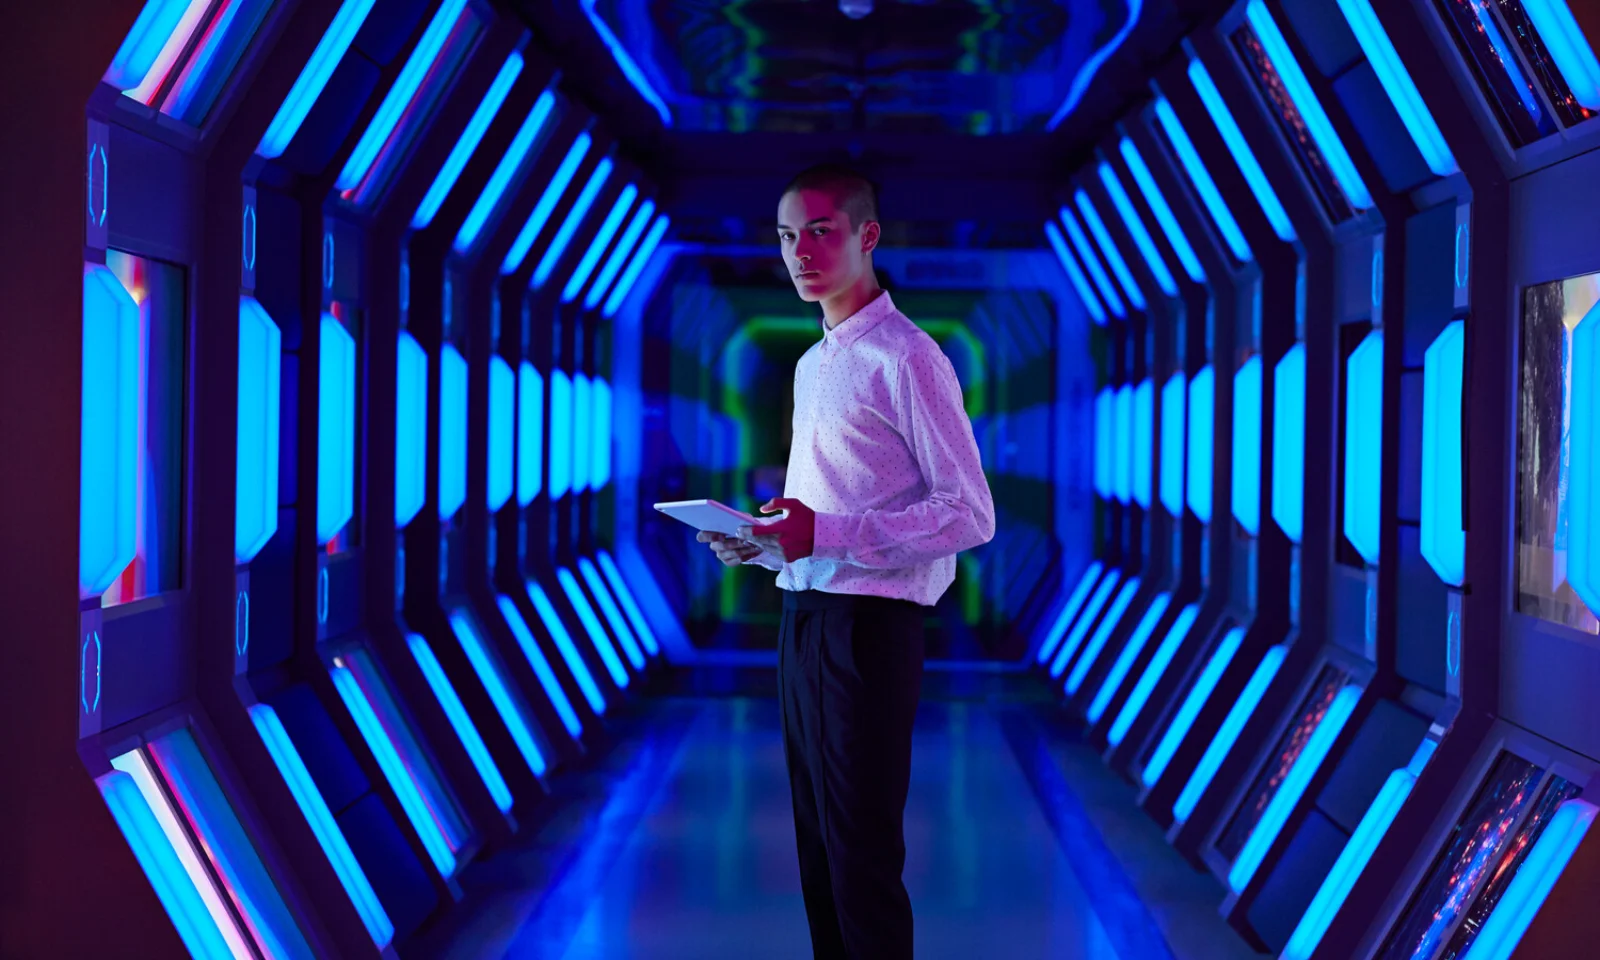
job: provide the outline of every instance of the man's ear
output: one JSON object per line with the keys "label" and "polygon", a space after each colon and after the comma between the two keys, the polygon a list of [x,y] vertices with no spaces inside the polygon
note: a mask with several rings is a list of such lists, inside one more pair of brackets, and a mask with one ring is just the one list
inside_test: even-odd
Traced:
{"label": "man's ear", "polygon": [[861,232],[863,252],[870,253],[878,244],[881,238],[881,225],[876,221],[868,221],[863,223]]}

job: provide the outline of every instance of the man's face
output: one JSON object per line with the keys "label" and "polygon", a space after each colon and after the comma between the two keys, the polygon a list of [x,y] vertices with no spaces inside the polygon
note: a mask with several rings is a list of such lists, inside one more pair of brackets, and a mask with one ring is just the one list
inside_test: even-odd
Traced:
{"label": "man's face", "polygon": [[876,244],[879,233],[878,223],[869,221],[856,230],[829,191],[797,190],[784,195],[778,209],[778,234],[785,263],[801,299],[810,302],[823,301],[849,288],[871,268],[870,251]]}

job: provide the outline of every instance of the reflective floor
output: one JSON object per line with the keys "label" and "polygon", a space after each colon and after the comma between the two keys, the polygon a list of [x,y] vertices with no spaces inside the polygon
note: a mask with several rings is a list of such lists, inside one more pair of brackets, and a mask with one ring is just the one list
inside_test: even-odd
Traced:
{"label": "reflective floor", "polygon": [[[775,701],[736,699],[666,700],[651,705],[595,769],[559,780],[550,815],[526,845],[474,866],[464,881],[472,911],[450,917],[423,938],[422,953],[450,960],[509,957],[578,960],[585,958],[802,958],[811,956],[795,859],[793,827]],[[906,880],[916,913],[917,955],[922,958],[1060,958],[1074,960],[1227,960],[1249,954],[1215,913],[1220,888],[1179,861],[1151,823],[1130,809],[1131,788],[1114,778],[1041,707],[924,701],[919,717],[906,830],[908,853]]]}

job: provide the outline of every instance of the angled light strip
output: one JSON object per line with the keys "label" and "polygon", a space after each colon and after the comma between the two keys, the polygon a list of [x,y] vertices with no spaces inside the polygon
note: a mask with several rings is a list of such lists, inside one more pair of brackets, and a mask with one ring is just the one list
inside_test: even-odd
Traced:
{"label": "angled light strip", "polygon": [[370,170],[380,151],[389,139],[438,57],[466,5],[466,0],[443,0],[407,60],[342,169],[335,183],[337,190],[350,190],[360,184]]}
{"label": "angled light strip", "polygon": [[1249,681],[1229,711],[1184,787],[1173,807],[1173,816],[1180,821],[1187,821],[1202,796],[1211,783],[1221,764],[1235,744],[1241,731],[1256,709],[1282,664],[1287,652],[1286,645],[1278,644],[1269,649],[1258,664]]}
{"label": "angled light strip", "polygon": [[1075,203],[1111,267],[1128,299],[1134,308],[1142,310],[1148,306],[1124,259],[1087,193],[1080,188],[1075,194]]}
{"label": "angled light strip", "polygon": [[566,626],[541,585],[529,578],[525,584],[528,595],[535,609],[555,643],[559,652],[593,712],[598,716],[602,716],[606,708],[606,703],[587,666],[577,649]]}
{"label": "angled light strip", "polygon": [[1205,283],[1206,276],[1195,252],[1132,140],[1124,136],[1120,145],[1120,151],[1139,189],[1143,195],[1177,256],[1186,274],[1196,283]]}
{"label": "angled light strip", "polygon": [[500,355],[492,355],[489,364],[488,451],[488,465],[486,483],[487,506],[491,512],[498,511],[510,500],[513,490],[515,430],[515,378],[508,363]]}
{"label": "angled light strip", "polygon": [[[1304,466],[1306,407],[1305,384],[1305,348],[1303,343],[1296,343],[1280,359],[1274,370],[1273,446],[1271,516],[1290,541],[1297,544],[1301,542],[1303,533]],[[1424,472],[1429,468],[1424,460]]]}
{"label": "angled light strip", "polygon": [[599,563],[616,597],[624,609],[637,636],[643,644],[648,655],[654,657],[661,653],[659,644],[649,626],[615,563],[608,552],[601,550],[598,554]]}
{"label": "angled light strip", "polygon": [[414,337],[403,330],[398,337],[397,352],[395,460],[396,468],[396,527],[403,527],[418,515],[425,504],[425,492],[427,448],[427,394],[428,356]]}
{"label": "angled light strip", "polygon": [[1142,508],[1148,510],[1152,504],[1153,483],[1155,394],[1153,381],[1147,377],[1133,391],[1132,487],[1133,499]]}
{"label": "angled light strip", "polygon": [[532,284],[535,289],[542,289],[567,249],[575,233],[587,215],[614,168],[614,162],[609,156],[600,160],[585,186],[574,202],[535,271]]}
{"label": "angled light strip", "polygon": [[595,282],[583,300],[585,309],[592,310],[600,305],[613,281],[619,273],[644,232],[655,212],[655,201],[647,198],[635,213]]}
{"label": "angled light strip", "polygon": [[[1372,207],[1372,199],[1353,162],[1274,20],[1262,0],[1250,0],[1247,6],[1247,17],[1263,46],[1266,54],[1283,81],[1289,96],[1296,106],[1350,204],[1360,209]],[[1292,240],[1292,227],[1288,227],[1289,235],[1275,222],[1274,227],[1282,239]],[[1242,166],[1245,158],[1237,154]],[[1192,62],[1191,78],[1195,73]],[[1269,209],[1269,220],[1274,216]],[[1226,121],[1232,122],[1231,114]]]}
{"label": "angled light strip", "polygon": [[445,344],[441,354],[440,371],[438,505],[440,519],[449,520],[464,504],[466,499],[468,392],[468,368],[465,360],[453,345]]}
{"label": "angled light strip", "polygon": [[1103,499],[1109,500],[1112,496],[1114,467],[1113,462],[1115,444],[1113,419],[1114,391],[1109,386],[1104,388],[1096,395],[1094,409],[1094,442],[1093,485],[1096,493]]}
{"label": "angled light strip", "polygon": [[270,159],[280,156],[293,139],[373,7],[376,0],[345,0],[275,115],[256,150],[260,156]]}
{"label": "angled light strip", "polygon": [[1119,712],[1107,735],[1109,745],[1116,746],[1120,744],[1147,703],[1155,687],[1191,630],[1199,612],[1199,604],[1190,604],[1180,611]]}
{"label": "angled light strip", "polygon": [[1593,824],[1600,809],[1588,800],[1574,798],[1563,802],[1552,817],[1525,860],[1517,869],[1505,894],[1495,907],[1466,955],[1465,960],[1510,960],[1531,923]]}
{"label": "angled light strip", "polygon": [[1570,343],[1570,375],[1567,405],[1569,413],[1569,468],[1567,506],[1567,580],[1590,611],[1600,611],[1600,478],[1596,474],[1600,436],[1600,304],[1589,310],[1572,331]]}
{"label": "angled light strip", "polygon": [[501,275],[507,275],[519,269],[538,236],[546,224],[592,145],[592,138],[588,132],[581,132],[575,139],[563,161],[545,188],[539,200],[510,246],[500,268]]}
{"label": "angled light strip", "polygon": [[1118,50],[1137,24],[1142,14],[1143,0],[1127,0],[1127,18],[1114,35],[1107,42],[1088,57],[1075,76],[1067,97],[1048,123],[1047,130],[1054,131],[1073,111],[1086,93],[1100,66]]}
{"label": "angled light strip", "polygon": [[420,230],[429,226],[461,175],[468,161],[479,145],[524,67],[525,63],[520,52],[513,51],[508,57],[456,142],[419,205],[411,221],[411,228]]}
{"label": "angled light strip", "polygon": [[581,5],[598,35],[607,47],[616,63],[630,83],[657,113],[665,126],[670,128],[673,122],[670,110],[660,96],[653,88],[633,58],[595,9],[595,0],[581,0]]}
{"label": "angled light strip", "polygon": [[1566,0],[1524,0],[1523,6],[1551,57],[1555,62],[1575,99],[1588,110],[1600,110],[1600,63],[1589,40],[1575,19]]}
{"label": "angled light strip", "polygon": [[669,228],[670,218],[663,213],[652,227],[604,305],[603,314],[608,319],[614,317],[622,305]]}
{"label": "angled light strip", "polygon": [[1145,787],[1153,787],[1158,782],[1191,729],[1200,711],[1213,692],[1221,677],[1240,647],[1243,639],[1243,629],[1233,628],[1225,634],[1187,695],[1141,774],[1141,780]]}
{"label": "angled light strip", "polygon": [[1140,577],[1135,576],[1127,579],[1067,679],[1064,690],[1070,695],[1077,694],[1105,647],[1111,635],[1120,624],[1141,585]]}
{"label": "angled light strip", "polygon": [[[1461,586],[1465,578],[1465,536],[1462,527],[1463,509],[1462,486],[1462,413],[1465,333],[1463,320],[1451,321],[1425,352],[1424,366],[1420,543],[1422,554],[1442,581],[1453,586]],[[1574,336],[1573,368],[1584,362],[1577,356],[1587,344]],[[1576,440],[1578,433],[1580,415],[1572,416],[1570,438]]]}
{"label": "angled light strip", "polygon": [[509,812],[514,804],[512,795],[470,716],[424,637],[417,634],[407,634],[407,643],[421,671],[498,809],[503,813]]}
{"label": "angled light strip", "polygon": [[627,688],[631,679],[603,627],[573,574],[565,566],[556,570],[558,581],[584,626],[616,686],[623,689]]}
{"label": "angled light strip", "polygon": [[1253,254],[1241,230],[1176,114],[1165,97],[1158,97],[1154,106],[1157,118],[1201,198],[1224,241],[1237,260],[1247,263],[1253,259]]}
{"label": "angled light strip", "polygon": [[578,557],[579,571],[600,605],[603,613],[621,642],[625,654],[635,670],[642,672],[646,666],[646,660],[621,611],[614,601],[593,562],[588,557]]}
{"label": "angled light strip", "polygon": [[[124,91],[125,95],[147,105],[153,104],[158,92],[211,5],[211,0],[190,0],[181,18],[174,26],[156,58],[148,69],[138,86]],[[182,3],[168,3],[162,13],[167,15]],[[156,0],[145,8],[163,7],[162,0]],[[136,20],[135,31],[140,27]],[[134,38],[131,32],[128,40]]]}
{"label": "angled light strip", "polygon": [[1188,404],[1189,415],[1188,426],[1187,500],[1191,511],[1204,523],[1211,523],[1213,503],[1213,468],[1215,377],[1213,365],[1207,364],[1190,380]]}
{"label": "angled light strip", "polygon": [[1235,373],[1233,386],[1232,467],[1231,506],[1233,516],[1250,536],[1259,536],[1261,508],[1261,451],[1263,435],[1263,377],[1261,356],[1251,355]]}
{"label": "angled light strip", "polygon": [[1360,699],[1363,690],[1358,686],[1348,685],[1339,691],[1271,800],[1230,869],[1228,878],[1231,889],[1238,894],[1246,888],[1305,792],[1312,778],[1324,762]]}
{"label": "angled light strip", "polygon": [[198,125],[209,111],[231,71],[243,54],[275,0],[229,0],[219,5],[191,47],[175,80],[161,103],[162,112],[185,122]]}
{"label": "angled light strip", "polygon": [[1089,633],[1111,593],[1122,580],[1121,571],[1111,568],[1101,581],[1099,586],[1074,622],[1073,628],[1051,662],[1050,675],[1053,680],[1061,677],[1078,648]]}
{"label": "angled light strip", "polygon": [[[180,31],[182,38],[177,44],[179,50],[193,28],[192,22],[183,32],[178,29],[183,20],[196,18],[195,6],[203,13],[206,6],[205,0],[147,0],[116,53],[103,78],[106,83],[126,92],[147,84],[157,62],[165,57]],[[163,69],[157,73],[157,84],[167,71]]]}
{"label": "angled light strip", "polygon": [[1458,172],[1458,165],[1432,115],[1372,7],[1370,0],[1338,0],[1338,4],[1364,53],[1427,165],[1436,176],[1445,177]]}
{"label": "angled light strip", "polygon": [[1155,245],[1151,236],[1132,204],[1130,199],[1109,163],[1102,161],[1099,165],[1099,177],[1119,214],[1161,289],[1170,297],[1177,294],[1176,280]]}
{"label": "angled light strip", "polygon": [[1384,422],[1383,369],[1384,338],[1382,328],[1370,331],[1347,360],[1346,372],[1344,502],[1343,532],[1367,563],[1376,564],[1379,558],[1382,429],[1353,429],[1357,425],[1380,425]]}
{"label": "angled light strip", "polygon": [[1281,202],[1266,176],[1227,105],[1221,96],[1202,61],[1195,59],[1189,63],[1188,74],[1192,84],[1206,106],[1206,110],[1227,145],[1228,151],[1243,174],[1274,231],[1281,240],[1294,241],[1295,233]]}
{"label": "angled light strip", "polygon": [[1182,371],[1172,374],[1162,387],[1160,405],[1161,420],[1160,435],[1160,465],[1159,498],[1165,510],[1173,519],[1181,519],[1184,507],[1185,417],[1187,386]]}
{"label": "angled light strip", "polygon": [[1118,317],[1123,317],[1127,314],[1122,300],[1118,295],[1112,285],[1109,277],[1095,255],[1088,239],[1067,207],[1063,206],[1058,212],[1060,220],[1066,228],[1074,249],[1078,255],[1080,261],[1087,266],[1096,289],[1112,313]]}
{"label": "angled light strip", "polygon": [[333,314],[324,312],[320,318],[321,354],[319,362],[317,493],[316,529],[319,544],[328,544],[349,523],[353,515],[356,412],[355,407],[356,346],[351,334]]}
{"label": "angled light strip", "polygon": [[1096,324],[1103,325],[1107,318],[1104,308],[1091,289],[1087,280],[1067,247],[1066,242],[1055,222],[1046,222],[1044,227],[1048,240],[1082,303]]}
{"label": "angled light strip", "polygon": [[543,454],[543,427],[544,385],[543,376],[525,359],[519,364],[518,383],[517,497],[519,506],[525,507],[532,503],[542,488]]}
{"label": "angled light strip", "polygon": [[565,729],[574,740],[582,737],[582,723],[527,624],[510,596],[501,593],[497,599],[499,607],[547,697],[559,716]]}
{"label": "angled light strip", "polygon": [[273,708],[265,704],[258,703],[248,708],[251,719],[336,874],[355,907],[374,943],[380,948],[386,947],[394,938],[393,926],[297,750]]}
{"label": "angled light strip", "polygon": [[500,205],[501,201],[554,111],[556,97],[552,91],[544,90],[518,130],[459,229],[453,244],[456,253],[465,254],[473,247],[490,217]]}
{"label": "angled light strip", "polygon": [[563,289],[562,302],[569,303],[576,299],[577,295],[591,275],[602,255],[621,226],[638,194],[637,186],[630,183],[622,191],[579,264]]}
{"label": "angled light strip", "polygon": [[1098,723],[1108,708],[1112,699],[1125,681],[1133,665],[1169,607],[1171,599],[1170,592],[1162,592],[1156,596],[1124,646],[1101,685],[1086,714],[1091,724]]}
{"label": "angled light strip", "polygon": [[547,763],[518,702],[507,685],[498,666],[484,647],[474,624],[463,611],[449,613],[449,618],[454,634],[527,765],[536,777],[543,777],[547,769]]}

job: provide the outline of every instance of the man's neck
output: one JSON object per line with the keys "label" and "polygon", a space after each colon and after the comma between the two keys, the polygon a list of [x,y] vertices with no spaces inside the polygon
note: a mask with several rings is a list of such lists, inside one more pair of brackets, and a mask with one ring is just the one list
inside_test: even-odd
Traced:
{"label": "man's neck", "polygon": [[858,282],[848,289],[833,297],[822,301],[825,322],[830,330],[852,317],[877,298],[882,291],[874,271],[869,268]]}

